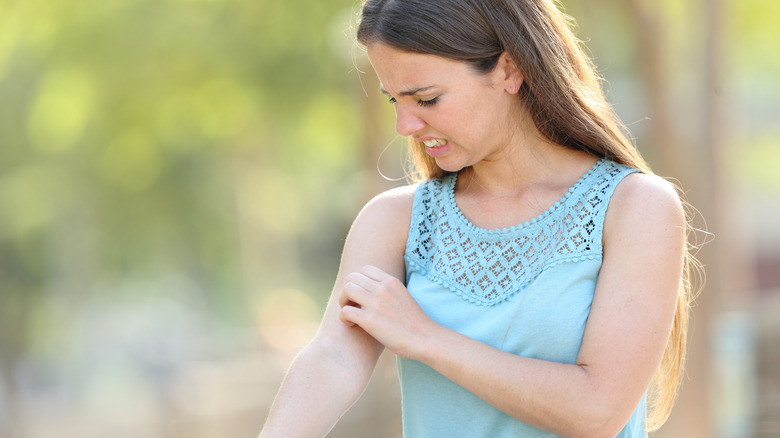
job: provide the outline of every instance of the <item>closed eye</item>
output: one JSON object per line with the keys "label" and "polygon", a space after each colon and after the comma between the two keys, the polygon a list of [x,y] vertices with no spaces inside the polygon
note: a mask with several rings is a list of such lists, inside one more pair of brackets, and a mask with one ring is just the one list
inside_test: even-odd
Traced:
{"label": "closed eye", "polygon": [[[435,97],[435,98],[428,100],[418,100],[417,104],[423,107],[429,107],[435,105],[438,101],[439,97]],[[398,101],[393,97],[389,97],[388,102],[394,104]]]}
{"label": "closed eye", "polygon": [[418,100],[418,105],[425,107],[433,106],[437,103],[439,98],[435,96],[435,98],[428,100]]}

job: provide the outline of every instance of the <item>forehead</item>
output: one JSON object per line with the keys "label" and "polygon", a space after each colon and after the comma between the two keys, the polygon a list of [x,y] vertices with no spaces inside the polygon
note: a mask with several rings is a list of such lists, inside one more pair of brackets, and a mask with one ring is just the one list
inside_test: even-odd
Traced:
{"label": "forehead", "polygon": [[367,54],[384,90],[392,94],[403,95],[409,94],[413,91],[459,83],[476,78],[476,74],[463,62],[433,55],[412,53],[399,50],[381,43],[375,43],[367,46]]}

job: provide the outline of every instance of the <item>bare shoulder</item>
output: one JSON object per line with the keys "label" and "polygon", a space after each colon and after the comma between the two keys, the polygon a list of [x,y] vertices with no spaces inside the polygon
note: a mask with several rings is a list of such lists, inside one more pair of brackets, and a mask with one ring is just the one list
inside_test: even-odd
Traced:
{"label": "bare shoulder", "polygon": [[[353,229],[356,227],[372,227],[381,226],[384,232],[400,230],[405,235],[408,230],[411,219],[411,214],[413,206],[414,194],[417,185],[407,185],[386,191],[376,196],[372,199],[364,206],[354,224]],[[375,233],[378,228],[374,228]]]}
{"label": "bare shoulder", "polygon": [[671,183],[659,176],[650,174],[635,173],[625,177],[616,188],[609,205],[605,222],[605,233],[612,228],[621,228],[625,227],[635,230],[662,227],[685,227],[685,215],[681,200],[675,188]]}
{"label": "bare shoulder", "polygon": [[367,205],[378,205],[378,208],[386,207],[397,208],[407,206],[410,212],[411,210],[415,191],[417,187],[417,184],[407,185],[388,190],[374,197]]}
{"label": "bare shoulder", "polygon": [[342,272],[352,272],[360,270],[364,265],[372,265],[380,268],[402,280],[405,276],[403,259],[412,213],[415,185],[411,185],[389,190],[376,196],[365,205],[355,220],[349,233],[342,258]]}

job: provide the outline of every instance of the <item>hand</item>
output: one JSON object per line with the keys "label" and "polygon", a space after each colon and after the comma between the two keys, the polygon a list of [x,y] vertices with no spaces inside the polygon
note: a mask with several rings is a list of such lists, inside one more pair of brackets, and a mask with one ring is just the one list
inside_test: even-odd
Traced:
{"label": "hand", "polygon": [[427,336],[435,324],[423,311],[402,283],[396,278],[373,266],[366,266],[358,273],[353,273],[348,276],[339,298],[341,308],[340,319],[347,325],[360,327],[394,353],[406,358],[413,358],[415,350],[419,352]]}

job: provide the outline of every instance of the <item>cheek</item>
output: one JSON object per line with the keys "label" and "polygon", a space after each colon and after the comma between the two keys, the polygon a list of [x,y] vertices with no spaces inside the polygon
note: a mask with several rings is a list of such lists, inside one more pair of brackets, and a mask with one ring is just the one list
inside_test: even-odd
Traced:
{"label": "cheek", "polygon": [[430,126],[456,143],[462,146],[467,147],[482,143],[488,138],[495,134],[502,121],[506,119],[506,112],[498,105],[500,101],[492,100],[479,93],[470,93],[462,96],[452,96],[451,100],[443,103],[436,111],[431,113],[427,121]]}
{"label": "cheek", "polygon": [[449,102],[446,106],[442,106],[435,116],[435,121],[431,122],[432,126],[435,122],[438,128],[446,131],[448,135],[461,137],[465,135],[467,136],[471,133],[481,124],[476,121],[481,118],[483,111],[476,108],[466,99]]}

